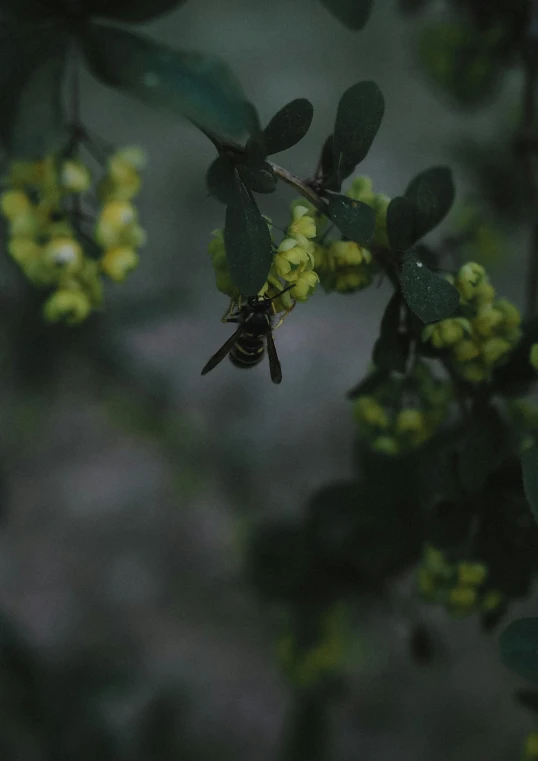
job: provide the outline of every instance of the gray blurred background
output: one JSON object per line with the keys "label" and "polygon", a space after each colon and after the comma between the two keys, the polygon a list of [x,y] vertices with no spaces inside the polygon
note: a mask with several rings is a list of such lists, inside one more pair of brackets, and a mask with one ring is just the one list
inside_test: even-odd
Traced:
{"label": "gray blurred background", "polygon": [[[149,239],[139,268],[126,285],[109,288],[104,328],[112,348],[111,367],[120,362],[123,371],[96,370],[93,352],[64,355],[49,381],[35,384],[31,391],[4,383],[1,442],[8,498],[0,544],[0,604],[47,663],[55,664],[100,656],[131,665],[137,679],[102,707],[108,723],[125,738],[126,758],[134,758],[141,714],[156,695],[166,696],[185,759],[274,761],[290,692],[275,663],[272,618],[246,582],[241,568],[246,537],[262,519],[300,513],[309,494],[322,483],[350,476],[354,427],[345,393],[365,372],[388,291],[384,286],[351,296],[317,294],[308,304],[299,305],[275,336],[285,379],[279,388],[271,384],[266,363],[245,374],[226,362],[202,379],[200,369],[230,333],[219,321],[227,301],[216,289],[207,247],[211,231],[223,225],[223,207],[207,195],[203,174],[215,155],[212,145],[188,123],[179,123],[102,87],[83,77],[83,119],[87,126],[116,145],[140,144],[150,156],[138,209]],[[494,108],[461,117],[428,89],[415,63],[413,45],[418,25],[399,16],[391,0],[377,0],[371,22],[361,34],[345,30],[314,0],[192,0],[179,11],[146,27],[152,36],[175,47],[212,52],[228,60],[265,122],[291,98],[308,97],[316,109],[312,129],[300,145],[278,157],[279,162],[303,177],[312,174],[323,139],[330,133],[340,93],[357,80],[375,79],[387,101],[385,121],[360,171],[373,177],[375,190],[398,195],[413,175],[431,165],[452,161],[452,149],[461,137],[491,135],[511,102],[518,81],[511,81]],[[355,615],[354,648],[348,664],[349,686],[333,715],[338,743],[336,760],[469,761],[516,758],[524,733],[533,729],[531,719],[512,706],[511,694],[518,681],[500,665],[495,636],[483,637],[475,621],[449,621],[441,611],[425,611],[442,645],[432,666],[418,668],[408,657],[402,625],[383,607]],[[511,256],[492,276],[502,292],[519,302],[518,241]],[[274,196],[262,197],[261,210],[285,227],[292,190],[282,186]],[[43,759],[39,746],[19,736],[19,759]],[[468,181],[455,165],[458,190]],[[158,407],[161,422],[153,426],[153,409]]]}

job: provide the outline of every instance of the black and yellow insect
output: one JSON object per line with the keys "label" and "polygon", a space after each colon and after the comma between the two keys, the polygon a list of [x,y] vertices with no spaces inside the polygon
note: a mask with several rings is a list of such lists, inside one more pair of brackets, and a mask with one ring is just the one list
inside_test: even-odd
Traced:
{"label": "black and yellow insect", "polygon": [[[230,307],[222,322],[238,323],[239,326],[235,332],[211,358],[202,370],[202,375],[207,374],[228,355],[233,364],[240,368],[247,368],[252,367],[260,362],[264,356],[266,344],[268,354],[271,378],[274,383],[280,383],[282,379],[281,365],[277,354],[273,336],[273,318],[276,312],[272,301],[294,286],[290,286],[273,296],[256,296],[248,298],[245,302],[232,302]],[[283,321],[282,317],[279,324]]]}

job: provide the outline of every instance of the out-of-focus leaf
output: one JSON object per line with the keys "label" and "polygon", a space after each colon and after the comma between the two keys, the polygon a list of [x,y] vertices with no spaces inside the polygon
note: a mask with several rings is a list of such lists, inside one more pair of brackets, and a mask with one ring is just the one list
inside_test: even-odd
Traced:
{"label": "out-of-focus leaf", "polygon": [[284,730],[283,748],[278,761],[329,761],[329,732],[327,710],[327,699],[321,692],[313,690],[309,692],[303,692],[297,695],[294,709],[289,717]]}
{"label": "out-of-focus leaf", "polygon": [[343,24],[347,27],[353,30],[359,30],[363,28],[368,21],[373,5],[374,0],[321,0],[323,5]]}
{"label": "out-of-focus leaf", "polygon": [[407,303],[411,310],[425,323],[441,320],[449,316],[457,309],[460,299],[457,289],[447,281],[431,272],[414,254],[408,253],[404,261],[401,274],[402,292]]}
{"label": "out-of-focus leaf", "polygon": [[355,84],[346,91],[341,98],[338,106],[333,137],[333,151],[335,171],[340,181],[353,172],[354,168],[365,158],[377,133],[383,117],[385,105],[382,92],[374,82],[368,81]]}
{"label": "out-of-focus leaf", "polygon": [[374,232],[376,219],[375,212],[370,206],[362,202],[355,200],[343,195],[330,195],[328,210],[330,218],[343,234],[343,235],[352,240],[362,244],[367,243],[372,237]]}
{"label": "out-of-focus leaf", "polygon": [[187,0],[81,0],[78,5],[80,12],[92,16],[108,17],[122,21],[133,23],[146,22],[164,14],[171,12],[179,6],[184,4]]}
{"label": "out-of-focus leaf", "polygon": [[428,169],[416,176],[410,183],[405,192],[405,197],[415,204],[415,213],[414,218],[415,222],[412,237],[414,242],[426,234],[440,223],[450,209],[454,200],[455,192],[451,170],[447,167],[440,166]]}
{"label": "out-of-focus leaf", "polygon": [[538,714],[538,690],[528,689],[518,689],[515,694],[515,699],[522,705],[528,709],[534,714]]}
{"label": "out-of-focus leaf", "polygon": [[47,153],[56,149],[63,139],[64,116],[62,106],[62,87],[67,51],[67,38],[61,29],[31,29],[26,27],[14,30],[2,40],[0,48],[0,138],[6,151],[11,158],[32,159],[43,158]]}
{"label": "out-of-focus leaf", "polygon": [[402,301],[400,292],[396,291],[388,303],[381,322],[380,336],[374,346],[372,358],[375,365],[380,371],[405,373],[410,347],[410,336],[408,332],[400,332],[400,322]]}
{"label": "out-of-focus leaf", "polygon": [[465,491],[473,493],[479,491],[495,468],[503,452],[506,432],[498,412],[490,405],[479,411],[475,411],[463,430],[463,438],[458,457],[458,475],[460,483]]}
{"label": "out-of-focus leaf", "polygon": [[206,177],[206,182],[211,195],[226,205],[232,205],[240,202],[238,175],[235,164],[232,160],[225,156],[219,156],[209,167]]}
{"label": "out-of-focus leaf", "polygon": [[299,98],[287,104],[274,116],[264,130],[265,148],[268,155],[276,154],[294,146],[306,135],[311,124],[313,116],[313,106],[307,99]]}
{"label": "out-of-focus leaf", "polygon": [[[0,0],[0,11],[10,18],[10,16],[18,21],[29,22],[38,22],[48,19],[60,17],[66,13],[60,0],[28,0]],[[4,39],[2,39],[2,44],[4,43]]]}
{"label": "out-of-focus leaf", "polygon": [[86,60],[92,73],[105,84],[125,92],[150,106],[185,116],[201,127],[216,135],[239,137],[256,129],[256,117],[252,105],[248,103],[238,82],[227,65],[216,57],[197,53],[177,51],[138,34],[92,22],[86,26],[81,40]]}
{"label": "out-of-focus leaf", "polygon": [[247,297],[256,295],[266,281],[273,258],[273,246],[267,222],[260,213],[254,200],[244,184],[240,182],[239,187],[240,202],[236,205],[228,206],[226,210],[224,237],[228,263],[231,277],[242,295]]}
{"label": "out-of-focus leaf", "polygon": [[277,178],[268,163],[258,167],[254,166],[239,165],[238,170],[243,183],[254,192],[263,194],[275,192],[277,184]]}
{"label": "out-of-focus leaf", "polygon": [[533,682],[538,684],[538,618],[527,618],[514,621],[505,629],[500,638],[501,657],[505,665],[521,676],[526,678]]}
{"label": "out-of-focus leaf", "polygon": [[538,523],[538,446],[535,445],[523,453],[522,458],[522,469],[525,494],[530,505],[532,513]]}

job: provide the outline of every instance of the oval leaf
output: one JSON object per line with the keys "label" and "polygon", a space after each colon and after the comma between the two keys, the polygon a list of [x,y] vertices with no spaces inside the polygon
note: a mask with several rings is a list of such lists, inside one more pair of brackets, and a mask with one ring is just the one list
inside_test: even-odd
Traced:
{"label": "oval leaf", "polygon": [[360,30],[365,26],[370,16],[373,5],[373,0],[321,0],[323,5],[328,9],[331,14],[347,27],[353,30]]}
{"label": "oval leaf", "polygon": [[334,223],[346,237],[359,243],[365,243],[370,240],[374,233],[376,218],[374,210],[366,204],[342,195],[331,195],[328,208],[329,216]]}
{"label": "oval leaf", "polygon": [[520,675],[538,684],[538,618],[525,618],[513,622],[505,629],[500,638],[501,657],[505,665]]}
{"label": "oval leaf", "polygon": [[135,23],[145,22],[172,11],[177,7],[183,4],[187,0],[82,0],[79,4],[80,11],[90,16],[97,16],[108,17],[127,22]]}
{"label": "oval leaf", "polygon": [[313,116],[313,106],[307,99],[301,98],[289,103],[280,110],[271,120],[264,131],[266,155],[276,154],[294,146],[306,135],[311,124]]}
{"label": "oval leaf", "polygon": [[0,138],[6,151],[11,158],[32,159],[42,158],[45,154],[58,148],[63,136],[64,117],[62,105],[62,84],[67,53],[67,39],[58,27],[52,35],[50,29],[44,30],[22,28],[4,38],[0,51]]}
{"label": "oval leaf", "polygon": [[433,322],[448,317],[457,309],[460,299],[459,294],[455,287],[445,280],[432,272],[413,254],[407,254],[402,268],[401,277],[402,292],[410,309],[425,323]]}
{"label": "oval leaf", "polygon": [[179,52],[137,34],[91,22],[87,27],[82,40],[84,53],[89,66],[95,76],[109,86],[119,89],[153,107],[162,109],[174,114],[182,114],[201,127],[219,135],[240,136],[255,128],[253,107],[246,102],[242,89],[229,68],[218,58],[197,53]]}
{"label": "oval leaf", "polygon": [[335,165],[340,164],[339,176],[341,180],[352,173],[357,164],[361,162],[366,156],[381,124],[385,107],[383,94],[375,82],[367,81],[355,84],[346,91],[340,100],[337,111],[333,140],[333,146]]}
{"label": "oval leaf", "polygon": [[270,166],[266,164],[260,167],[254,167],[241,164],[238,168],[241,178],[246,186],[256,193],[270,193],[275,191],[277,183],[277,179]]}
{"label": "oval leaf", "polygon": [[232,205],[240,202],[239,190],[237,174],[234,163],[230,159],[225,156],[219,156],[211,165],[208,170],[206,177],[206,182],[211,195],[226,205]]}
{"label": "oval leaf", "polygon": [[454,201],[455,193],[451,170],[447,167],[440,166],[426,170],[415,177],[411,182],[405,192],[405,197],[412,201],[416,208],[413,235],[413,243],[439,224],[449,211]]}
{"label": "oval leaf", "polygon": [[242,295],[246,297],[256,295],[266,281],[273,259],[273,246],[267,222],[260,213],[254,200],[243,183],[239,182],[240,204],[228,206],[226,210],[224,237],[228,263],[231,277]]}
{"label": "oval leaf", "polygon": [[391,248],[401,251],[407,250],[414,243],[413,236],[415,225],[415,216],[416,208],[414,203],[405,197],[400,196],[392,199],[387,210],[387,235]]}
{"label": "oval leaf", "polygon": [[534,518],[538,523],[538,446],[535,445],[523,453],[522,458],[522,465],[523,481],[525,494],[530,505]]}

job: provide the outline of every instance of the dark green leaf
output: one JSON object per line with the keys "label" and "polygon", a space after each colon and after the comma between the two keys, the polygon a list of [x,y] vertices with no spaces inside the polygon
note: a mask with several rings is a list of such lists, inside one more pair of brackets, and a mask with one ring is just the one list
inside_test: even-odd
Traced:
{"label": "dark green leaf", "polygon": [[[38,22],[47,19],[65,16],[65,10],[60,0],[49,0],[45,3],[44,0],[0,0],[0,10],[8,16],[23,22]],[[1,43],[5,44],[5,37]]]}
{"label": "dark green leaf", "polygon": [[273,258],[273,249],[271,237],[267,223],[260,213],[254,200],[244,185],[239,183],[240,202],[238,205],[228,206],[226,210],[224,237],[228,263],[231,277],[242,295],[246,297],[256,295],[265,283]]}
{"label": "dark green leaf", "polygon": [[206,176],[206,182],[211,195],[226,205],[232,205],[240,202],[238,177],[234,162],[225,156],[219,156],[210,166]]}
{"label": "dark green leaf", "polygon": [[513,622],[505,629],[500,638],[501,656],[504,664],[519,675],[528,679],[534,683],[538,683],[538,618],[525,618]]}
{"label": "dark green leaf", "polygon": [[289,103],[280,110],[271,120],[264,131],[265,143],[266,150],[268,155],[276,154],[294,146],[306,135],[311,124],[313,116],[313,106],[307,99],[299,98]]}
{"label": "dark green leaf", "polygon": [[63,137],[64,117],[62,107],[62,87],[67,51],[67,39],[60,29],[38,29],[20,28],[4,38],[0,50],[0,135],[4,148],[11,157],[27,159],[37,159],[58,148]]}
{"label": "dark green leaf", "polygon": [[460,299],[459,294],[455,287],[447,281],[431,272],[415,255],[410,253],[405,258],[401,274],[401,280],[402,292],[407,303],[411,310],[425,323],[433,322],[448,317],[457,309]]}
{"label": "dark green leaf", "polygon": [[451,170],[447,167],[440,166],[426,170],[415,177],[411,182],[405,192],[405,197],[412,201],[416,207],[415,216],[415,224],[412,237],[414,242],[423,236],[439,224],[449,211],[454,200],[455,192]]}
{"label": "dark green leaf", "polygon": [[134,23],[148,21],[171,11],[183,4],[187,0],[82,0],[79,4],[79,12],[92,16],[100,16],[113,18],[122,21]]}
{"label": "dark green leaf", "polygon": [[387,371],[375,370],[364,378],[352,389],[347,394],[348,399],[354,399],[364,395],[369,395],[379,387],[387,377]]}
{"label": "dark green leaf", "polygon": [[515,694],[515,699],[522,705],[528,709],[534,714],[538,714],[538,691],[531,689],[518,689]]}
{"label": "dark green leaf", "polygon": [[365,243],[370,240],[374,232],[376,219],[375,212],[371,207],[364,203],[342,195],[330,195],[328,210],[330,218],[343,234],[346,237],[358,243]]}
{"label": "dark green leaf", "polygon": [[385,106],[382,92],[374,82],[367,81],[355,84],[346,91],[340,100],[337,111],[333,140],[333,150],[335,165],[340,164],[339,178],[342,179],[350,174],[356,165],[360,163],[366,156],[381,124]]}
{"label": "dark green leaf", "polygon": [[277,179],[270,166],[266,164],[260,167],[254,167],[243,165],[238,166],[239,173],[245,185],[253,191],[259,193],[270,193],[275,191],[277,183]]}
{"label": "dark green leaf", "polygon": [[297,695],[295,705],[284,728],[283,749],[280,761],[329,761],[329,723],[327,699],[320,690],[308,692],[303,691]]}
{"label": "dark green leaf", "polygon": [[87,27],[82,40],[85,57],[93,74],[107,85],[121,90],[151,106],[176,114],[182,114],[199,126],[217,135],[238,137],[256,128],[253,107],[247,102],[239,84],[229,68],[218,58],[197,53],[179,52],[137,34],[91,22]]}
{"label": "dark green leaf", "polygon": [[404,196],[399,196],[392,199],[387,210],[387,235],[391,248],[401,251],[405,251],[411,246],[414,241],[413,236],[415,225],[415,218],[416,208],[414,203]]}
{"label": "dark green leaf", "polygon": [[523,453],[522,458],[522,469],[525,494],[530,505],[534,518],[538,523],[538,446],[535,445]]}
{"label": "dark green leaf", "polygon": [[410,334],[400,332],[402,298],[399,291],[395,291],[388,303],[381,321],[380,336],[374,346],[372,357],[374,363],[377,368],[389,372],[405,373],[410,347]]}
{"label": "dark green leaf", "polygon": [[460,483],[465,491],[473,493],[478,492],[484,485],[487,479],[498,463],[499,458],[502,454],[505,435],[505,430],[499,415],[493,407],[488,406],[479,411],[475,412],[467,423],[463,432],[462,444],[458,454],[457,468]]}
{"label": "dark green leaf", "polygon": [[373,0],[322,0],[323,5],[343,24],[349,28],[355,30],[360,30],[365,26],[369,18],[373,5]]}

